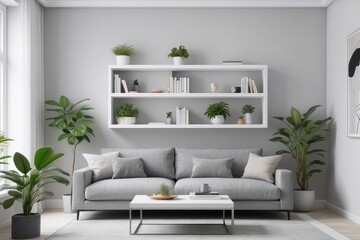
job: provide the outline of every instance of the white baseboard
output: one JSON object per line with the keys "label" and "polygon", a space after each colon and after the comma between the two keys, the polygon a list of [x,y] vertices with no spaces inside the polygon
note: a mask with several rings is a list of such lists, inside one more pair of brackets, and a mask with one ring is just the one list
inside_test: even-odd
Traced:
{"label": "white baseboard", "polygon": [[63,200],[61,199],[50,199],[45,201],[45,209],[63,209]]}
{"label": "white baseboard", "polygon": [[353,214],[336,206],[331,204],[327,202],[326,203],[326,208],[346,218],[358,224],[360,224],[360,217]]}

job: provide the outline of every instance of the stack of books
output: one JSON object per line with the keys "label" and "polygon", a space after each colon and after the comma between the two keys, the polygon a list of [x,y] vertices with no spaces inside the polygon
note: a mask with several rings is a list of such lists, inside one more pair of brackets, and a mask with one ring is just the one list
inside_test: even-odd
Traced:
{"label": "stack of books", "polygon": [[169,84],[169,92],[172,93],[188,93],[190,92],[189,79],[190,78],[184,77],[179,77],[181,78],[174,77],[170,77]]}
{"label": "stack of books", "polygon": [[258,93],[257,87],[256,84],[254,80],[248,77],[245,77],[241,78],[241,93]]}
{"label": "stack of books", "polygon": [[221,194],[220,196],[218,192],[191,192],[190,195],[190,199],[195,200],[212,200],[221,199]]}
{"label": "stack of books", "polygon": [[185,107],[182,107],[176,106],[176,112],[175,110],[176,118],[176,122],[177,126],[179,124],[187,124],[185,125],[189,124],[189,109]]}

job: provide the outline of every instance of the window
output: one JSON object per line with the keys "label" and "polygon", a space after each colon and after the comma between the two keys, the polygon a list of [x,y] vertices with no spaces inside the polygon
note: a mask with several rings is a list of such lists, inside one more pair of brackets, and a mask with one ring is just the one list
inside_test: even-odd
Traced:
{"label": "window", "polygon": [[[6,127],[5,123],[5,109],[6,111],[5,105],[6,93],[5,89],[6,85],[6,58],[7,60],[6,53],[6,7],[2,4],[0,2],[0,131],[4,132]],[[6,167],[6,165],[0,164],[0,168],[2,168]]]}

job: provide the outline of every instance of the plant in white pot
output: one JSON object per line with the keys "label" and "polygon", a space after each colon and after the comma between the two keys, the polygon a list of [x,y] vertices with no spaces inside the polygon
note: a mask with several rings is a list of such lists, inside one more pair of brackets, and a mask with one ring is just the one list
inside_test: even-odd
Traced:
{"label": "plant in white pot", "polygon": [[209,105],[205,113],[203,114],[205,115],[210,119],[213,124],[223,124],[227,117],[230,117],[230,111],[229,104],[225,102],[221,101],[220,102],[214,103]]}
{"label": "plant in white pot", "polygon": [[170,54],[169,52],[168,57],[172,57],[174,62],[174,65],[183,65],[184,63],[184,59],[186,59],[190,56],[186,48],[182,45],[181,45],[177,48],[175,47],[171,49]]}
{"label": "plant in white pot", "polygon": [[125,103],[125,104],[121,106],[116,110],[115,114],[118,124],[126,124],[124,125],[135,124],[136,122],[136,118],[139,114],[139,110],[132,105],[134,104]]}
{"label": "plant in white pot", "polygon": [[169,124],[167,125],[172,124],[172,119],[173,113],[171,112],[166,112],[166,124]]}
{"label": "plant in white pot", "polygon": [[38,149],[35,154],[33,162],[34,169],[32,168],[29,161],[25,156],[18,152],[15,153],[13,159],[14,164],[18,171],[10,170],[0,170],[0,177],[7,180],[12,183],[7,185],[7,183],[0,185],[0,191],[7,190],[9,198],[0,203],[4,209],[10,208],[16,201],[21,204],[23,213],[12,216],[11,233],[13,239],[19,239],[32,238],[40,236],[40,214],[36,213],[31,213],[34,204],[51,198],[54,194],[51,192],[44,189],[45,186],[52,183],[58,183],[68,185],[69,181],[63,176],[69,176],[68,173],[59,168],[48,166],[58,159],[63,156],[63,153],[54,153],[52,147],[47,146]]}
{"label": "plant in white pot", "polygon": [[3,160],[5,160],[11,157],[12,156],[6,155],[4,156],[2,155],[5,147],[7,146],[7,143],[8,141],[12,141],[12,139],[7,138],[1,131],[0,134],[0,164],[6,164],[8,163]]}
{"label": "plant in white pot", "polygon": [[[54,100],[49,100],[45,102],[50,108],[45,110],[56,114],[46,119],[51,121],[48,127],[52,127],[60,131],[60,134],[57,141],[67,140],[65,141],[70,145],[72,152],[72,160],[70,176],[71,182],[74,173],[76,160],[76,154],[77,148],[84,140],[90,143],[90,135],[95,137],[93,129],[89,125],[93,123],[93,116],[88,115],[87,111],[92,110],[92,108],[82,105],[82,103],[90,99],[84,99],[74,104],[72,104],[68,98],[62,95],[58,101]],[[64,212],[68,213],[73,212],[71,205],[72,183],[70,189],[70,194],[64,194],[63,197]]]}
{"label": "plant in white pot", "polygon": [[321,132],[327,130],[333,118],[329,117],[324,119],[316,120],[310,119],[311,114],[321,105],[317,105],[309,108],[306,113],[302,114],[295,108],[292,106],[289,117],[273,117],[276,119],[284,123],[286,127],[278,129],[274,136],[270,141],[279,142],[286,146],[286,150],[277,151],[276,154],[289,154],[296,160],[296,181],[300,188],[300,189],[294,191],[294,210],[299,211],[311,211],[315,201],[315,191],[309,189],[309,180],[313,174],[322,172],[318,167],[326,163],[322,160],[323,156],[324,150],[318,147],[313,147],[313,145],[326,139]]}
{"label": "plant in white pot", "polygon": [[247,104],[248,105],[244,105],[242,109],[242,113],[244,114],[245,118],[245,123],[248,124],[252,124],[252,115],[251,115],[254,111],[255,109],[256,108],[251,105]]}
{"label": "plant in white pot", "polygon": [[124,44],[120,44],[122,45],[118,45],[113,48],[112,47],[112,51],[116,56],[117,65],[129,65],[130,63],[130,56],[134,55],[135,51],[135,50],[132,45]]}

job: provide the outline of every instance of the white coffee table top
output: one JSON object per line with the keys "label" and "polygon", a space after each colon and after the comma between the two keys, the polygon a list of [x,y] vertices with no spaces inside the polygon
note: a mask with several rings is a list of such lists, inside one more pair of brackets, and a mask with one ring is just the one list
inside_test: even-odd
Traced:
{"label": "white coffee table top", "polygon": [[211,200],[198,199],[194,200],[190,199],[188,195],[178,195],[175,199],[171,200],[155,200],[146,195],[136,195],[130,203],[130,209],[159,210],[230,210],[234,209],[234,204],[232,200],[226,195],[221,195],[221,199]]}

